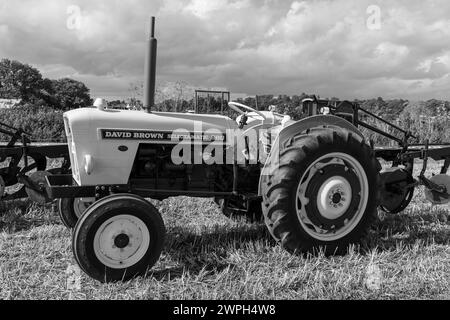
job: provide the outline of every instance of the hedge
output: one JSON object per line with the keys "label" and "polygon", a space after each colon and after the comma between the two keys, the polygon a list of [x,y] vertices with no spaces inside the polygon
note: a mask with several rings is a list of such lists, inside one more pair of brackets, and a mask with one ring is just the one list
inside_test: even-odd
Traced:
{"label": "hedge", "polygon": [[[26,131],[32,133],[32,141],[41,142],[66,142],[63,118],[63,112],[54,110],[50,108],[42,107],[23,106],[21,107],[17,107],[10,109],[0,109],[0,122],[17,128],[21,128]],[[0,141],[9,141],[10,138],[4,134],[0,134]]]}

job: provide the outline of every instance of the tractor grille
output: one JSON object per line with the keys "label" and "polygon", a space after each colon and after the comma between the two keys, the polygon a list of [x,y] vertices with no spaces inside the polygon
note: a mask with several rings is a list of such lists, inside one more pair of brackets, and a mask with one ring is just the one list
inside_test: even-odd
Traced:
{"label": "tractor grille", "polygon": [[75,144],[73,140],[72,129],[70,126],[68,119],[64,116],[64,122],[67,140],[71,165],[74,180],[75,179],[79,184],[80,182],[80,178],[79,167],[77,162],[76,149]]}

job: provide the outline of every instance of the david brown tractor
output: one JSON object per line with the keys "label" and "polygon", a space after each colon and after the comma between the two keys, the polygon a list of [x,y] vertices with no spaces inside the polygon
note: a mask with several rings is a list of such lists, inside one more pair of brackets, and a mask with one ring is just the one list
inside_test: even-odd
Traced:
{"label": "david brown tractor", "polygon": [[[149,112],[108,110],[101,100],[92,108],[69,111],[64,117],[73,175],[47,175],[45,179],[47,198],[60,199],[60,214],[67,226],[73,228],[73,251],[79,266],[90,276],[102,282],[126,280],[146,273],[159,259],[163,247],[166,231],[160,213],[146,198],[163,199],[175,196],[214,197],[226,214],[235,213],[263,219],[273,237],[287,250],[293,253],[323,248],[328,254],[345,251],[349,244],[359,242],[366,236],[377,216],[377,207],[393,214],[405,209],[411,200],[415,187],[422,183],[428,190],[428,196],[435,204],[449,201],[450,185],[446,173],[450,161],[450,148],[411,147],[408,142],[412,135],[393,125],[403,137],[398,138],[366,123],[364,117],[380,118],[349,102],[331,102],[314,99],[304,100],[304,109],[310,116],[299,122],[273,112],[259,111],[237,103],[230,103],[228,107],[241,115],[236,120],[220,115],[152,112],[155,88],[156,45],[153,20],[147,58],[144,104]],[[414,158],[445,160],[441,174],[431,179],[425,178],[426,161],[418,181],[412,177]],[[398,141],[399,148],[377,149],[360,133],[361,126]],[[392,168],[382,171],[380,158],[393,163]]]}

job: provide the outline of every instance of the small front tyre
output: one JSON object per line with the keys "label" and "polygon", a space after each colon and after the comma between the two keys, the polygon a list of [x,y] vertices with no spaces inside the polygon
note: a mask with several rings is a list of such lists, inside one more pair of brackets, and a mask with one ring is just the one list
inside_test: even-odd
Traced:
{"label": "small front tyre", "polygon": [[160,214],[154,206],[144,199],[135,195],[123,194],[107,197],[93,204],[85,213],[78,222],[73,232],[73,250],[75,258],[81,269],[91,277],[103,283],[129,280],[135,277],[144,275],[158,260],[161,254],[164,243],[166,230]]}
{"label": "small front tyre", "polygon": [[69,229],[73,229],[78,221],[84,213],[89,207],[93,203],[81,198],[65,198],[58,200],[58,210],[61,220],[65,226]]}

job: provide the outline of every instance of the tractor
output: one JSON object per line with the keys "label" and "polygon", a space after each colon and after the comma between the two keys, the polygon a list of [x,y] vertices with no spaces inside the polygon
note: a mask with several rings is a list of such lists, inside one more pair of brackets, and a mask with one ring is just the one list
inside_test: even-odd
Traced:
{"label": "tractor", "polygon": [[[162,252],[166,232],[163,220],[156,207],[145,199],[164,199],[177,196],[214,198],[226,214],[238,213],[264,221],[273,238],[285,249],[293,254],[323,250],[328,254],[344,253],[350,244],[361,242],[366,236],[377,217],[378,207],[393,214],[404,210],[408,205],[417,186],[426,185],[429,199],[437,204],[450,201],[450,184],[446,172],[450,163],[450,148],[414,147],[408,143],[415,136],[390,123],[401,135],[400,139],[366,123],[362,115],[384,120],[349,101],[333,102],[313,98],[304,100],[303,105],[308,117],[296,122],[288,116],[267,111],[260,111],[232,101],[227,106],[240,115],[235,119],[221,115],[186,113],[153,112],[155,91],[157,41],[154,34],[155,19],[152,18],[151,34],[147,47],[144,101],[146,112],[110,110],[102,99],[97,100],[94,107],[70,111],[64,114],[72,174],[44,175],[37,183],[45,192],[47,199],[59,199],[60,215],[66,225],[73,229],[73,251],[80,268],[93,278],[102,282],[123,281],[146,273],[158,260]],[[398,142],[399,148],[378,149],[361,134],[361,126]],[[441,174],[429,179],[424,176],[428,157],[445,161]],[[424,159],[424,167],[419,179],[413,178],[414,160],[418,158]],[[383,171],[379,159],[392,162],[392,168]]]}

